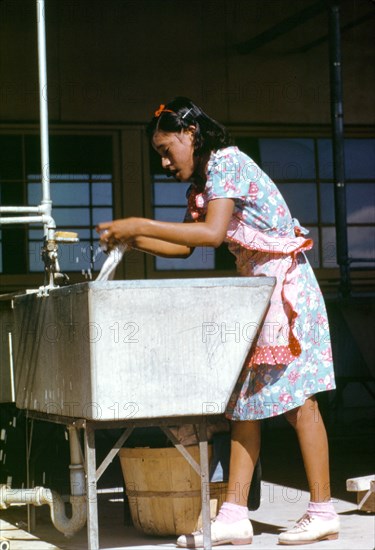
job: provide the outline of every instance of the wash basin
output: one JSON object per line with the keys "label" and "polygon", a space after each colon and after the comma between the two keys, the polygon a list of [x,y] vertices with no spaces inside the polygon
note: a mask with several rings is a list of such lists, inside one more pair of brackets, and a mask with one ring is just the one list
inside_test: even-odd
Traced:
{"label": "wash basin", "polygon": [[14,327],[13,342],[13,357],[16,403],[17,407],[46,414],[100,421],[220,414],[224,411],[268,306],[276,280],[271,277],[229,277],[213,278],[87,282],[51,290],[48,296],[41,297],[34,293],[15,296],[13,300]]}

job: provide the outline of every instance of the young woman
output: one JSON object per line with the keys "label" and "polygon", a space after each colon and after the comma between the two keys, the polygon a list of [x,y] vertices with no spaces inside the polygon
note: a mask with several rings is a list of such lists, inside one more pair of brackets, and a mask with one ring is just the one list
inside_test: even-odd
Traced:
{"label": "young woman", "polygon": [[[265,321],[250,361],[244,367],[227,408],[226,415],[231,421],[231,456],[227,497],[211,527],[213,544],[243,544],[252,542],[253,533],[246,504],[253,471],[260,452],[260,419],[283,414],[296,431],[302,454],[310,491],[310,500],[306,513],[293,528],[279,535],[279,544],[309,543],[338,537],[339,521],[330,497],[328,446],[326,433],[315,396],[318,392],[334,389],[335,385],[327,317],[324,302],[317,282],[304,252],[312,247],[312,241],[306,238],[306,232],[291,215],[285,202],[275,184],[250,158],[230,143],[226,129],[186,98],[178,98],[159,107],[148,127],[148,132],[154,148],[160,155],[163,169],[177,180],[191,183],[188,193],[188,207],[184,223],[174,223],[134,217],[103,223],[98,226],[103,243],[110,248],[120,241],[145,252],[166,257],[188,257],[196,246],[217,247],[225,241],[236,258],[237,270],[244,276],[276,276],[277,283]],[[201,531],[178,537],[178,545],[184,547],[199,547],[203,545],[203,535]]]}

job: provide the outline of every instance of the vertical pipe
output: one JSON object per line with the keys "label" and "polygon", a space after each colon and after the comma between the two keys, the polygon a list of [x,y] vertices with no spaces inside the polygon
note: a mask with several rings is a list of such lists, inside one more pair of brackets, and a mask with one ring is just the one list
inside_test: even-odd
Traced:
{"label": "vertical pipe", "polygon": [[86,495],[85,479],[85,475],[83,463],[83,457],[79,440],[78,429],[73,425],[69,425],[67,428],[69,434],[70,456],[70,466],[69,464],[70,473],[71,495],[80,497]]}
{"label": "vertical pipe", "polygon": [[[45,21],[45,4],[44,0],[37,0],[36,4],[37,16],[38,40],[38,56],[39,78],[39,96],[40,118],[41,146],[41,160],[42,194],[42,203],[45,207],[45,214],[51,217],[52,203],[50,193],[50,176],[49,153],[48,126],[48,97],[46,59],[46,44]],[[48,229],[45,228],[45,235]]]}
{"label": "vertical pipe", "polygon": [[347,228],[346,194],[345,181],[344,135],[343,134],[343,104],[341,62],[340,16],[338,3],[333,1],[329,8],[329,38],[330,72],[331,114],[332,129],[333,151],[334,186],[335,208],[336,237],[337,259],[340,271],[340,290],[343,296],[350,295],[350,277],[348,251]]}

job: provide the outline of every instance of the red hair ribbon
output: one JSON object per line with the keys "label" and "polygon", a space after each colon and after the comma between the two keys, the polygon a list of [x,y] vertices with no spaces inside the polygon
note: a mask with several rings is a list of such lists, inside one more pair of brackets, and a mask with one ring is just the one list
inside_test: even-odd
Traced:
{"label": "red hair ribbon", "polygon": [[154,115],[155,117],[159,117],[163,112],[168,112],[172,113],[175,112],[169,109],[165,109],[165,105],[163,104],[162,103],[156,111],[155,111]]}

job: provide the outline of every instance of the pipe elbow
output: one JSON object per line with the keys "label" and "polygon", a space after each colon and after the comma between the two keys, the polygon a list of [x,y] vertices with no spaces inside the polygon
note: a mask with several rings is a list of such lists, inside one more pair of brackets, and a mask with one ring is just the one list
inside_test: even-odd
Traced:
{"label": "pipe elbow", "polygon": [[86,523],[87,511],[86,496],[71,496],[70,500],[72,507],[72,515],[69,519],[65,512],[65,505],[60,495],[54,491],[50,490],[46,490],[46,502],[43,504],[48,504],[50,508],[51,518],[53,524],[57,530],[64,534],[67,538],[71,537],[83,527]]}

